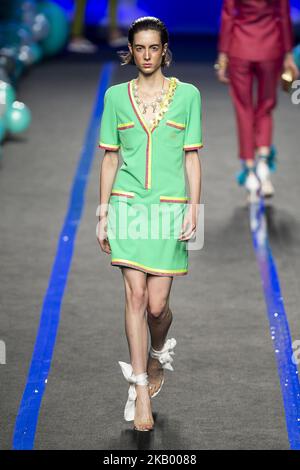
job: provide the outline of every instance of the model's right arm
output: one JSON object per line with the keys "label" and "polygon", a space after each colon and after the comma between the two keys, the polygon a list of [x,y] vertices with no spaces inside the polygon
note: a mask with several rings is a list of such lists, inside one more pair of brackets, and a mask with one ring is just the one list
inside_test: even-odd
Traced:
{"label": "model's right arm", "polygon": [[100,172],[99,179],[100,187],[99,191],[100,199],[100,210],[99,215],[102,219],[102,216],[107,215],[110,196],[115,178],[118,169],[119,157],[118,152],[114,151],[110,151],[106,150],[105,154],[100,166]]}
{"label": "model's right arm", "polygon": [[282,27],[282,35],[283,39],[284,49],[286,53],[291,52],[293,47],[294,41],[293,30],[291,18],[290,5],[290,1],[288,0],[281,0],[280,5],[280,16]]}
{"label": "model's right arm", "polygon": [[99,222],[97,226],[97,238],[101,248],[105,253],[109,254],[111,253],[111,249],[107,233],[107,220],[110,196],[115,177],[118,167],[118,152],[113,151],[105,151],[104,157],[100,166],[100,175],[99,179],[100,185],[99,191],[100,195],[100,203],[98,207],[97,214],[99,217]]}
{"label": "model's right arm", "polygon": [[98,240],[103,251],[110,254],[110,247],[106,232],[106,219],[108,212],[108,208],[110,197],[116,174],[118,169],[120,141],[118,131],[118,122],[115,99],[112,88],[111,87],[107,89],[104,98],[104,107],[101,120],[99,144],[99,147],[105,149],[105,154],[100,166],[99,185],[99,209],[98,213],[100,221],[100,232],[98,235]]}
{"label": "model's right arm", "polygon": [[227,69],[228,59],[228,53],[231,40],[234,19],[235,9],[235,0],[224,0],[221,15],[221,23],[218,41],[218,50],[219,52],[217,61],[218,65],[217,75],[220,82],[227,84],[229,80],[226,73]]}
{"label": "model's right arm", "polygon": [[119,158],[118,153],[120,147],[120,143],[118,131],[118,122],[116,104],[117,99],[112,86],[106,90],[104,97],[104,106],[101,121],[99,141],[99,147],[105,149],[105,154],[100,169],[100,205],[106,205],[108,204],[114,180],[118,167],[118,162]]}

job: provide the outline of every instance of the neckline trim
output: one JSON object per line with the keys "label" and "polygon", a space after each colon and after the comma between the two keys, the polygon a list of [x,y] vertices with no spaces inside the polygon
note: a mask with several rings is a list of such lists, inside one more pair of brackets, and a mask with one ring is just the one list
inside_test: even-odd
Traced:
{"label": "neckline trim", "polygon": [[161,104],[161,108],[154,120],[154,123],[150,127],[144,118],[140,109],[135,99],[133,91],[133,87],[135,79],[130,80],[128,83],[128,89],[131,103],[136,114],[140,122],[144,128],[147,133],[150,133],[158,126],[160,122],[169,110],[178,86],[179,80],[175,77],[166,77],[169,81],[169,87],[164,99]]}

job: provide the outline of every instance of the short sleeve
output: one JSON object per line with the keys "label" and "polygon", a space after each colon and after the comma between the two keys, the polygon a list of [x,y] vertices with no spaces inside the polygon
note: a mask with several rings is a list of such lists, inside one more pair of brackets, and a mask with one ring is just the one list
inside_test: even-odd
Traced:
{"label": "short sleeve", "polygon": [[104,96],[104,107],[101,120],[100,129],[99,144],[98,146],[107,150],[115,151],[119,149],[120,145],[117,124],[117,118],[114,101],[111,92],[111,88],[108,88]]}
{"label": "short sleeve", "polygon": [[186,122],[185,134],[184,143],[183,149],[186,151],[195,150],[203,147],[202,138],[202,116],[201,95],[198,89],[193,86],[193,91],[188,101],[187,117]]}

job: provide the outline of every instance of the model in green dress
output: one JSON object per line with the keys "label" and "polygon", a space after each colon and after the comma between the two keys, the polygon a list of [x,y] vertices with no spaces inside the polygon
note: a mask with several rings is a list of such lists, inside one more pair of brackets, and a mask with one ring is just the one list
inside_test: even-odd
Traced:
{"label": "model in green dress", "polygon": [[184,164],[185,151],[202,148],[201,121],[201,96],[199,90],[192,84],[183,82],[171,76],[167,93],[162,101],[160,112],[151,126],[146,122],[134,96],[135,79],[108,88],[106,92],[100,130],[100,147],[107,150],[121,150],[123,163],[118,172],[111,192],[108,231],[108,236],[112,252],[111,264],[117,266],[126,266],[138,269],[150,274],[174,276],[188,274],[188,257],[187,242],[178,240],[188,198],[185,181]]}
{"label": "model in green dress", "polygon": [[[97,237],[102,251],[111,255],[111,264],[121,268],[125,290],[125,328],[130,354],[130,363],[119,361],[124,377],[130,384],[124,414],[125,421],[134,420],[134,429],[141,431],[153,430],[154,426],[150,399],[158,395],[164,382],[164,369],[173,370],[173,350],[176,344],[175,338],[166,339],[173,315],[169,304],[171,288],[174,277],[188,273],[188,259],[187,242],[196,230],[201,187],[201,168],[197,150],[202,147],[201,122],[201,96],[199,90],[193,85],[162,74],[161,68],[171,63],[171,53],[168,47],[168,32],[163,22],[153,17],[142,17],[133,22],[128,33],[128,44],[129,52],[125,53],[123,64],[135,64],[139,72],[137,78],[108,88],[105,95],[99,146],[105,150],[100,172],[100,189],[99,222],[97,228]],[[185,169],[191,194],[186,194]],[[151,346],[148,352],[148,325],[151,338]],[[124,162],[119,169],[119,150]]]}

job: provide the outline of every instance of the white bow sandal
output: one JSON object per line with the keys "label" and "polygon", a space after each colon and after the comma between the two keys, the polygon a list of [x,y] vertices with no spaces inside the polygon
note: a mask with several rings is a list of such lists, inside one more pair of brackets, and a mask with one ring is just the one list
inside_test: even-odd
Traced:
{"label": "white bow sandal", "polygon": [[[128,392],[128,396],[124,411],[124,419],[127,421],[133,421],[135,417],[135,404],[137,396],[135,385],[148,385],[148,376],[147,372],[136,375],[133,372],[132,365],[121,361],[118,361],[124,376],[127,381],[130,384]],[[143,429],[137,428],[134,424],[134,429],[138,431],[149,431],[154,428],[147,428]]]}
{"label": "white bow sandal", "polygon": [[[160,364],[162,365],[161,369],[167,369],[171,371],[175,370],[174,369],[172,365],[173,360],[172,355],[175,355],[175,352],[173,350],[177,343],[177,342],[175,338],[171,338],[167,340],[166,340],[162,349],[162,350],[158,351],[151,347],[150,348],[149,352],[151,357],[156,359],[159,360]],[[151,394],[151,398],[153,398],[158,395],[164,383],[164,373],[161,381],[159,389],[152,395]]]}

